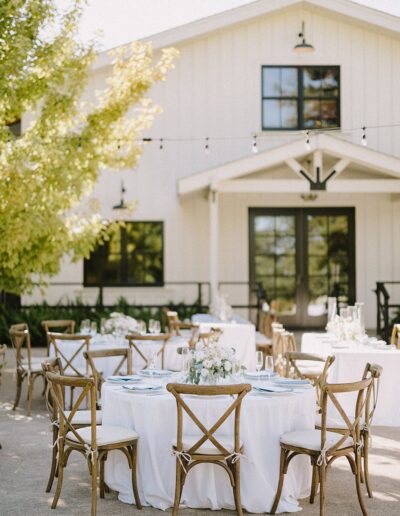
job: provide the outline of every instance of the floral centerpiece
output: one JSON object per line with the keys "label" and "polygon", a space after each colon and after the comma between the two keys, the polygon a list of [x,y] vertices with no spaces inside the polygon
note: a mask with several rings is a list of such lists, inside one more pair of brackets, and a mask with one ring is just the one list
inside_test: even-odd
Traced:
{"label": "floral centerpiece", "polygon": [[189,359],[186,367],[187,373],[187,382],[195,384],[203,383],[210,384],[216,384],[220,378],[226,378],[234,374],[238,374],[241,370],[245,369],[236,358],[234,349],[222,347],[215,342],[209,343],[209,345],[195,351]]}
{"label": "floral centerpiece", "polygon": [[104,332],[111,334],[118,334],[122,335],[133,332],[137,331],[138,325],[137,320],[129,316],[116,312],[110,313],[110,318],[105,322],[104,327]]}

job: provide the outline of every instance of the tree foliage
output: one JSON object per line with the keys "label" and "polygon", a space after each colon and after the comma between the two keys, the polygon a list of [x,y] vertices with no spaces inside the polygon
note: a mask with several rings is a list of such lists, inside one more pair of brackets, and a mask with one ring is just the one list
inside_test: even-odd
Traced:
{"label": "tree foliage", "polygon": [[[76,40],[76,30],[82,10],[81,0],[72,0],[68,10],[61,12],[55,7],[54,0],[1,0],[0,6],[0,290],[18,293],[29,291],[34,284],[43,284],[48,276],[56,274],[59,270],[62,257],[66,253],[76,260],[88,255],[96,244],[108,238],[109,223],[88,207],[82,209],[82,201],[92,190],[102,169],[118,169],[135,166],[141,154],[141,146],[138,140],[143,130],[150,128],[153,118],[160,110],[145,95],[155,82],[163,80],[176,54],[173,49],[164,50],[156,58],[150,45],[137,42],[114,51],[114,60],[107,86],[92,104],[82,102],[90,68],[97,57],[93,44],[84,45]],[[8,126],[28,113],[32,121],[17,139]]]}

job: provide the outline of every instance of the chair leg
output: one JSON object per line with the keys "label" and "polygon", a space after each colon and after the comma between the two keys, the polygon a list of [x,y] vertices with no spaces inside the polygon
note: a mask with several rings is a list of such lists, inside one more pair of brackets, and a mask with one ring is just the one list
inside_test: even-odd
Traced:
{"label": "chair leg", "polygon": [[182,467],[178,459],[176,459],[176,478],[175,493],[174,504],[172,514],[172,516],[177,516],[178,514],[180,500],[182,487]]}
{"label": "chair leg", "polygon": [[326,472],[326,467],[323,463],[323,465],[319,467],[319,472],[320,496],[320,516],[325,516],[325,494]]}
{"label": "chair leg", "polygon": [[63,479],[64,459],[64,448],[63,443],[61,440],[60,443],[58,450],[58,465],[57,472],[58,470],[57,480],[57,484],[56,489],[51,508],[54,509],[58,506],[57,505],[61,492]]}
{"label": "chair leg", "polygon": [[364,455],[363,459],[363,465],[364,477],[367,490],[369,498],[373,498],[373,495],[372,490],[370,486],[369,475],[369,434],[365,432],[363,439],[363,446],[364,444],[363,451]]}
{"label": "chair leg", "polygon": [[241,503],[240,484],[240,460],[236,460],[238,461],[233,465],[233,472],[234,476],[235,484],[233,487],[235,503],[238,516],[243,516],[243,512]]}
{"label": "chair leg", "polygon": [[16,393],[15,401],[14,403],[13,410],[16,410],[20,400],[22,387],[23,377],[19,372],[17,372],[17,376]]}
{"label": "chair leg", "polygon": [[356,480],[356,484],[357,494],[360,506],[361,509],[364,516],[368,516],[368,514],[364,504],[363,496],[361,490],[361,467],[360,469],[361,463],[361,459],[360,454],[356,452],[356,476],[355,474]]}
{"label": "chair leg", "polygon": [[28,394],[27,398],[28,402],[27,413],[28,416],[31,416],[32,399],[33,395],[33,388],[34,378],[33,376],[29,376],[28,379]]}
{"label": "chair leg", "polygon": [[91,475],[92,481],[92,497],[91,516],[96,516],[97,508],[97,452],[92,454],[92,458],[91,462],[92,464],[92,471]]}
{"label": "chair leg", "polygon": [[274,515],[276,511],[279,503],[282,491],[283,486],[286,463],[286,457],[287,453],[281,446],[280,463],[279,480],[276,494],[270,513]]}
{"label": "chair leg", "polygon": [[137,443],[136,441],[132,447],[131,459],[132,465],[131,463],[132,469],[131,473],[132,475],[132,486],[135,500],[136,508],[140,510],[142,509],[142,507],[139,495],[137,484],[137,471],[136,473],[137,465]]}
{"label": "chair leg", "polygon": [[57,466],[57,447],[56,443],[58,435],[58,429],[54,424],[53,429],[53,435],[52,460],[50,472],[50,473],[46,489],[47,494],[51,490],[55,475]]}
{"label": "chair leg", "polygon": [[313,463],[312,481],[310,497],[310,504],[314,503],[316,493],[319,482],[318,471],[318,467],[314,464]]}
{"label": "chair leg", "polygon": [[102,498],[102,500],[105,496],[105,492],[104,473],[104,463],[105,461],[103,457],[99,459],[100,467],[99,489],[100,493],[100,498]]}

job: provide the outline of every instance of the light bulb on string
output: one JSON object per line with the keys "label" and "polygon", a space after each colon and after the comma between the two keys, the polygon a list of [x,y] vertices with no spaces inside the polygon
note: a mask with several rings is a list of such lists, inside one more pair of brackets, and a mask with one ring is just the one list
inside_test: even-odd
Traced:
{"label": "light bulb on string", "polygon": [[366,128],[364,125],[362,128],[363,134],[362,132],[361,145],[363,146],[367,146],[366,129]]}
{"label": "light bulb on string", "polygon": [[160,141],[159,150],[163,150],[164,146],[163,145],[163,138],[160,138]]}
{"label": "light bulb on string", "polygon": [[310,139],[310,132],[307,130],[305,134],[305,146],[307,150],[311,150]]}
{"label": "light bulb on string", "polygon": [[253,138],[252,145],[252,149],[253,153],[258,153],[257,139],[257,135],[254,135]]}
{"label": "light bulb on string", "polygon": [[205,139],[205,143],[204,150],[205,154],[210,154],[209,139],[209,137],[206,137]]}

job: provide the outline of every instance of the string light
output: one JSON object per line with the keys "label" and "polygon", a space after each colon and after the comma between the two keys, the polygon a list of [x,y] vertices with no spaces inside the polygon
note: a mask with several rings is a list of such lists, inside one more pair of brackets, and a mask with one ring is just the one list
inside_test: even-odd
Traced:
{"label": "string light", "polygon": [[206,137],[205,139],[205,143],[204,150],[207,155],[210,154],[209,141],[209,137]]}
{"label": "string light", "polygon": [[253,153],[258,153],[257,139],[257,135],[255,135],[253,136],[252,149]]}
{"label": "string light", "polygon": [[310,139],[310,131],[307,130],[305,133],[306,138],[305,141],[305,146],[307,150],[311,150]]}
{"label": "string light", "polygon": [[362,132],[361,145],[365,147],[366,146],[367,146],[366,132],[366,128],[364,125],[362,128],[363,134]]}
{"label": "string light", "polygon": [[163,140],[164,142],[163,138],[160,138],[160,141],[159,150],[163,150],[164,146],[163,148]]}

